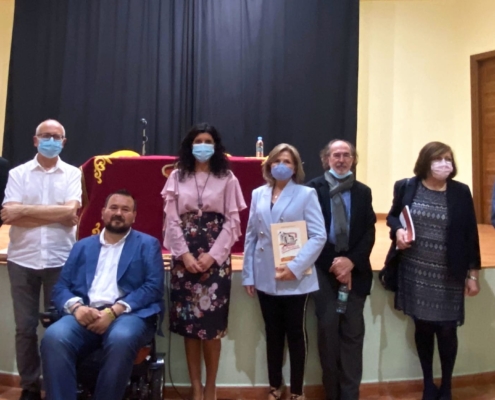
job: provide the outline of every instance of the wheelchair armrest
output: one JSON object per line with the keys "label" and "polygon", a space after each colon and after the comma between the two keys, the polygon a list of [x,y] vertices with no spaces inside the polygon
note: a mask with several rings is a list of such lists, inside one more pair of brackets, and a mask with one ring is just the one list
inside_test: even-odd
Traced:
{"label": "wheelchair armrest", "polygon": [[46,312],[43,312],[39,313],[39,319],[43,327],[46,328],[60,319],[62,316],[54,306],[50,306]]}

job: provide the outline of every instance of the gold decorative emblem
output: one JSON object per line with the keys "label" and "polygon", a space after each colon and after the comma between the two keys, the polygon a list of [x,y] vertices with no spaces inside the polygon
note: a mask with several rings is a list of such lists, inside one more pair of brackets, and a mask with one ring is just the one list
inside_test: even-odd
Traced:
{"label": "gold decorative emblem", "polygon": [[168,178],[172,172],[175,168],[175,164],[167,164],[162,167],[162,175]]}
{"label": "gold decorative emblem", "polygon": [[93,235],[100,234],[100,229],[101,225],[99,221],[97,224],[96,222],[95,228],[93,228],[91,232]]}
{"label": "gold decorative emblem", "polygon": [[98,156],[94,158],[94,176],[98,184],[102,184],[102,174],[103,172],[106,168],[106,163],[111,164],[113,164],[112,163],[111,159],[107,156]]}

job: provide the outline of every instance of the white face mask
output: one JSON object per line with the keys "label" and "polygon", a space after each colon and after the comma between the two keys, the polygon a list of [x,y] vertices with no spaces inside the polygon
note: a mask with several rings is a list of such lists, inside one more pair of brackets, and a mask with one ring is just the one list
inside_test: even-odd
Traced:
{"label": "white face mask", "polygon": [[452,162],[444,159],[440,160],[432,161],[431,165],[431,169],[433,178],[440,180],[446,180],[452,172],[453,170]]}

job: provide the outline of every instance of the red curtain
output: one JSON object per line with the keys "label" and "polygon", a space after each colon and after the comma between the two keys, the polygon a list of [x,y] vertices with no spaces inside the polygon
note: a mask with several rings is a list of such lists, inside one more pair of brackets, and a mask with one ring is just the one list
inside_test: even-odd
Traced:
{"label": "red curtain", "polygon": [[[101,211],[108,194],[120,189],[126,189],[135,197],[138,205],[136,222],[133,226],[134,229],[150,234],[162,242],[163,212],[163,200],[160,194],[168,176],[172,170],[176,157],[164,156],[131,157],[113,158],[106,156],[98,156],[90,159],[82,166],[83,178],[83,207],[79,226],[78,237],[81,238],[100,233],[102,229]],[[239,180],[246,204],[250,205],[252,190],[264,184],[261,171],[261,160],[256,158],[234,157],[229,157],[232,170]],[[249,208],[241,212],[241,220],[242,232],[245,232],[249,212]],[[233,247],[233,253],[242,253],[244,241],[242,237]]]}

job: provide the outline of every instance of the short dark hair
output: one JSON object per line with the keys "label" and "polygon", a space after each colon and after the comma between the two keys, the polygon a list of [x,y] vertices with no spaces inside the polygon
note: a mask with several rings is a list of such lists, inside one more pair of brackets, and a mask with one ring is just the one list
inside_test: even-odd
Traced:
{"label": "short dark hair", "polygon": [[104,206],[106,208],[110,199],[113,195],[119,195],[128,197],[132,198],[134,204],[133,211],[136,211],[137,209],[137,204],[136,200],[132,195],[127,189],[120,189],[116,191],[111,193],[107,196],[105,201]]}
{"label": "short dark hair", "polygon": [[207,133],[212,136],[214,143],[214,153],[210,159],[209,164],[211,173],[217,177],[222,177],[227,176],[229,169],[229,162],[225,152],[225,148],[222,143],[220,135],[215,127],[207,123],[200,123],[191,127],[191,129],[181,143],[179,151],[179,159],[176,167],[179,169],[179,180],[182,181],[186,175],[192,174],[195,170],[196,160],[192,153],[193,141],[200,133]]}
{"label": "short dark hair", "polygon": [[452,158],[452,164],[453,170],[447,179],[453,179],[457,173],[457,169],[455,161],[454,154],[450,146],[441,142],[434,141],[426,144],[420,151],[417,159],[415,165],[413,172],[420,179],[426,179],[428,174],[431,170],[431,162],[438,158],[443,154],[449,152]]}
{"label": "short dark hair", "polygon": [[353,160],[352,168],[351,169],[355,168],[358,162],[358,156],[356,148],[351,142],[341,139],[332,139],[320,152],[320,161],[321,159],[323,169],[326,171],[330,168],[328,161],[328,158],[330,154],[330,149],[333,144],[339,141],[345,143],[349,146]]}

